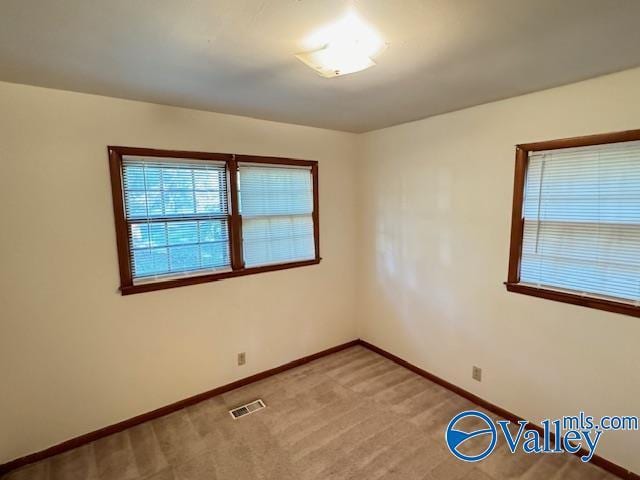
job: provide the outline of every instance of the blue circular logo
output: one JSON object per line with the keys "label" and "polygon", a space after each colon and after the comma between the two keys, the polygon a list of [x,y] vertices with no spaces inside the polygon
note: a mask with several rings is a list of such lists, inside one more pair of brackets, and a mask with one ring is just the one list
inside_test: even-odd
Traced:
{"label": "blue circular logo", "polygon": [[[445,434],[446,443],[451,453],[460,459],[469,462],[474,462],[482,460],[492,453],[497,443],[497,432],[495,426],[490,417],[483,413],[476,411],[465,411],[455,416],[448,424]],[[473,455],[467,455],[460,452],[459,449],[467,440],[484,435],[490,435],[491,439],[487,448],[479,454]],[[482,427],[470,432],[466,432],[455,428],[459,421],[469,417],[474,417],[481,420],[486,426],[486,428]]]}

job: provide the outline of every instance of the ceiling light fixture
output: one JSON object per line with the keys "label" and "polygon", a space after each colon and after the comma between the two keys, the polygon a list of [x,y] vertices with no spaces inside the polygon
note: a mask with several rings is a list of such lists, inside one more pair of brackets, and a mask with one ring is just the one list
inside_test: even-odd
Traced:
{"label": "ceiling light fixture", "polygon": [[310,67],[323,77],[330,78],[357,72],[376,65],[372,58],[382,50],[385,45],[378,33],[360,18],[354,10],[349,10],[346,15],[339,20],[316,31],[306,39],[305,45],[310,51],[296,55],[297,58]]}

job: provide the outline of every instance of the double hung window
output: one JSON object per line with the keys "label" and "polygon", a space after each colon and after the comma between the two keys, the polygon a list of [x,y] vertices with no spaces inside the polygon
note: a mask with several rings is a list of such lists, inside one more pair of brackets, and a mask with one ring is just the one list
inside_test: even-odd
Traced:
{"label": "double hung window", "polygon": [[267,157],[168,151],[109,146],[109,152],[121,278],[121,292],[126,294],[203,282],[247,274],[319,263],[318,186],[318,162]]}
{"label": "double hung window", "polygon": [[517,150],[512,239],[508,290],[628,314],[640,316],[640,133],[636,131],[522,145]]}

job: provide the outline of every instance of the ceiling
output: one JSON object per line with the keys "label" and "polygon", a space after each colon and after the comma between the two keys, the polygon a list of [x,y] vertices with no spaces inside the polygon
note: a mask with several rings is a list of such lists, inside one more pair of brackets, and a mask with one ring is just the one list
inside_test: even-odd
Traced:
{"label": "ceiling", "polygon": [[[78,91],[355,132],[363,132],[613,72],[640,65],[640,0],[159,0],[2,0],[0,22],[0,80]],[[323,79],[293,56],[305,48],[305,39],[318,28],[339,18],[350,5],[389,42],[372,69],[343,77]]]}

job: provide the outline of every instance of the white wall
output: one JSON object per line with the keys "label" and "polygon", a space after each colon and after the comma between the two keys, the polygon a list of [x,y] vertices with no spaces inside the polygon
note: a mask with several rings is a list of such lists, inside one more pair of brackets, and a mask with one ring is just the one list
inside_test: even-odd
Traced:
{"label": "white wall", "polygon": [[[640,69],[368,133],[362,136],[129,101],[0,83],[0,319],[0,463],[359,336],[523,417],[535,420],[586,410],[589,414],[640,414],[640,356],[637,352],[640,319],[509,293],[503,287],[507,269],[515,143],[640,128]],[[108,144],[286,156],[320,160],[321,265],[125,297],[117,293],[118,271],[106,150]],[[633,470],[640,471],[638,434],[607,433],[597,453]],[[471,365],[483,367],[483,383],[470,380]],[[249,364],[237,368],[234,354],[246,350]]]}
{"label": "white wall", "polygon": [[[640,356],[638,346],[640,319],[506,292],[502,283],[507,275],[515,144],[519,143],[640,128],[640,68],[568,86],[472,108],[366,134],[362,139],[361,213],[359,291],[359,336],[437,375],[519,415],[536,421],[576,413],[581,409],[594,416],[621,414],[640,415]],[[597,453],[632,470],[640,471],[640,433],[605,433]],[[483,367],[483,383],[471,381],[472,364]]]}
{"label": "white wall", "polygon": [[[0,463],[212,388],[355,338],[354,286],[355,282],[355,141],[350,134],[81,94],[0,83],[0,318]],[[110,144],[161,148],[270,155],[319,160],[322,264],[125,297],[118,294],[119,277],[106,146]],[[236,352],[247,351],[247,366],[236,367]]]}

